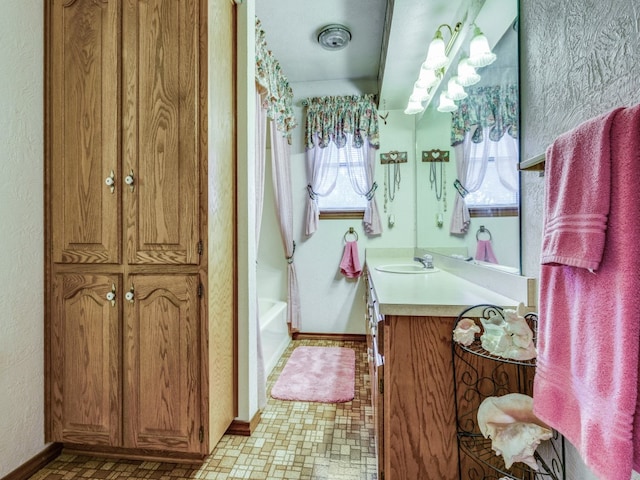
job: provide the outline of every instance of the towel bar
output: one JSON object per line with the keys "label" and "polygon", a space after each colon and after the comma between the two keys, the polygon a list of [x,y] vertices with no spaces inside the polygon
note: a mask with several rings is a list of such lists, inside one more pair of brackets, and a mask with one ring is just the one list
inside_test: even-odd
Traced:
{"label": "towel bar", "polygon": [[481,225],[476,233],[476,239],[479,240],[479,238],[480,234],[484,233],[488,234],[489,237],[488,240],[492,240],[492,236],[491,233],[485,226]]}
{"label": "towel bar", "polygon": [[344,240],[346,243],[348,235],[352,235],[355,236],[355,241],[358,241],[358,235],[356,231],[355,231],[353,227],[349,227],[348,231],[344,234]]}

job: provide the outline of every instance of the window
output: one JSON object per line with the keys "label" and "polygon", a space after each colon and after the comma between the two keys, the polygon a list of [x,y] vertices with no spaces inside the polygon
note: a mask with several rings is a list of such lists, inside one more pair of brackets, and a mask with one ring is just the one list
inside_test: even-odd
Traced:
{"label": "window", "polygon": [[361,155],[361,149],[349,148],[336,148],[333,143],[327,147],[330,151],[329,171],[326,177],[335,182],[335,187],[326,196],[318,196],[318,206],[320,210],[320,218],[333,218],[338,217],[361,218],[363,213],[367,206],[367,200],[365,196],[358,193],[353,185],[353,181],[363,183],[366,179],[360,178],[364,171],[364,162]]}

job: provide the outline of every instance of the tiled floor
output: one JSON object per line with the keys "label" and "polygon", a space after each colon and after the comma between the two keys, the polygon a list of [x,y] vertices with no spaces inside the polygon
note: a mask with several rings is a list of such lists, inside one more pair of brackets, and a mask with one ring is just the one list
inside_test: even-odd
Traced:
{"label": "tiled floor", "polygon": [[204,463],[198,466],[136,461],[117,461],[63,454],[31,478],[39,480],[94,479],[153,479],[166,480],[189,479],[248,479],[376,480],[376,465],[366,352],[366,346],[363,342],[304,341],[293,342],[271,374],[268,384],[268,392],[294,348],[300,345],[348,346],[356,351],[356,366],[355,399],[349,403],[333,404],[281,401],[270,398],[262,414],[262,421],[251,437],[225,435]]}

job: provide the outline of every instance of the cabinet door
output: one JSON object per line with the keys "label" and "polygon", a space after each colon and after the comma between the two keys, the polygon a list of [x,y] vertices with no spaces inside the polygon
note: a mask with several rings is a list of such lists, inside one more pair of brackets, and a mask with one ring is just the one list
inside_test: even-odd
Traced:
{"label": "cabinet door", "polygon": [[124,395],[125,423],[125,446],[129,447],[192,452],[200,452],[199,430],[201,425],[199,405],[200,366],[198,275],[130,275],[128,287],[133,286],[135,296],[132,303],[124,302],[126,328],[124,342],[124,356],[126,381]]}
{"label": "cabinet door", "polygon": [[[48,168],[50,187],[52,235],[52,260],[57,263],[119,263],[122,233],[120,226],[119,200],[121,191],[119,164],[119,99],[118,95],[120,74],[119,53],[119,9],[117,0],[86,1],[52,0],[50,8],[50,27],[48,73],[48,121],[46,126],[50,140]],[[113,189],[106,184],[107,178],[113,178]]]}
{"label": "cabinet door", "polygon": [[133,183],[124,196],[127,219],[127,254],[129,264],[198,264],[200,174],[199,170],[201,150],[199,94],[201,90],[199,56],[199,0],[125,0],[123,16],[123,43],[124,96],[123,139],[124,173],[132,175]]}
{"label": "cabinet door", "polygon": [[[51,400],[52,441],[86,444],[115,446],[120,444],[120,374],[121,368],[119,350],[120,329],[117,298],[120,293],[119,276],[64,273],[53,276],[53,305],[51,319]],[[116,301],[115,306],[106,296],[115,289]]]}

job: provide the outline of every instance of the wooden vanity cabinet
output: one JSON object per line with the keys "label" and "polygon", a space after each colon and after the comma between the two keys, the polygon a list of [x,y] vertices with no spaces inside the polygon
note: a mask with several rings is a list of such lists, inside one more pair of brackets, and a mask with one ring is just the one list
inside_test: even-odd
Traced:
{"label": "wooden vanity cabinet", "polygon": [[383,400],[384,370],[384,355],[381,349],[384,343],[384,332],[383,325],[384,317],[380,314],[378,301],[373,288],[367,276],[366,289],[366,321],[367,343],[369,374],[371,389],[371,397],[377,456],[378,460],[378,478],[383,478],[384,440],[384,404]]}
{"label": "wooden vanity cabinet", "polygon": [[[384,367],[371,375],[371,381],[374,417],[379,419],[376,430],[378,457],[379,478],[386,480],[456,480],[458,476],[458,460],[455,419],[454,396],[452,381],[451,332],[453,319],[449,317],[392,315],[378,315],[376,334]],[[375,290],[369,281],[368,303],[375,306]]]}
{"label": "wooden vanity cabinet", "polygon": [[452,319],[447,317],[424,317],[385,315],[384,326],[384,443],[385,447],[384,462],[385,480],[415,479],[428,480],[457,480],[457,450],[452,378],[451,343],[451,329]]}
{"label": "wooden vanity cabinet", "polygon": [[[234,417],[234,245],[235,187],[229,185],[235,170],[235,124],[232,117],[234,92],[233,6],[224,0],[46,0],[45,176],[46,296],[45,348],[46,364],[46,441],[61,442],[75,449],[113,448],[110,453],[179,458],[202,458],[218,440]],[[215,87],[207,89],[208,44],[207,13],[214,10],[226,24],[218,29],[212,48],[221,53]],[[207,111],[220,126],[221,144],[207,144]],[[218,301],[215,318],[210,318],[207,296],[213,290]],[[208,165],[209,150],[218,163]],[[219,101],[220,112],[207,110]],[[208,202],[215,202],[216,210],[209,213]],[[207,258],[215,255],[215,272]]]}

